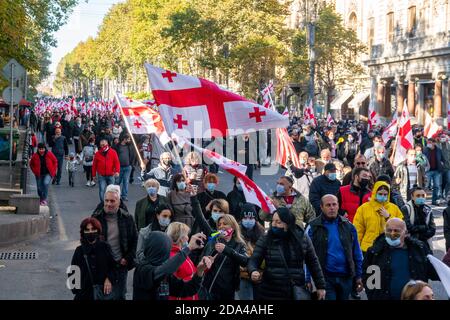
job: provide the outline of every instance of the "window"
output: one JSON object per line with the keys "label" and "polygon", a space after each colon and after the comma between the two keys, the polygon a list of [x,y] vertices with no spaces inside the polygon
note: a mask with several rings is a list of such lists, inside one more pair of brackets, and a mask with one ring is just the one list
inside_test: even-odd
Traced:
{"label": "window", "polygon": [[349,17],[349,22],[348,24],[350,29],[351,29],[356,32],[357,32],[357,17],[355,13],[353,12],[352,12]]}
{"label": "window", "polygon": [[386,19],[387,37],[388,42],[393,42],[394,38],[394,14],[393,12],[389,12],[387,15]]}
{"label": "window", "polygon": [[373,17],[369,18],[368,31],[368,41],[369,53],[371,52],[371,48],[373,45],[374,40],[375,24],[375,19],[376,18]]}
{"label": "window", "polygon": [[412,6],[408,8],[408,29],[407,29],[409,37],[414,35],[417,23],[416,14],[416,6]]}

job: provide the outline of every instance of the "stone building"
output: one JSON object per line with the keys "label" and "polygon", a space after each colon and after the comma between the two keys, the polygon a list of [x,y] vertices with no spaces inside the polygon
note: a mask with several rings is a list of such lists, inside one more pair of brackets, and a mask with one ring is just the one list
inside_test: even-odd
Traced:
{"label": "stone building", "polygon": [[353,87],[340,87],[330,109],[351,109],[355,116],[367,117],[367,105],[372,102],[380,116],[389,119],[396,110],[400,112],[405,101],[415,122],[424,123],[425,110],[440,122],[447,114],[447,105],[450,101],[450,0],[335,0],[330,2],[334,3],[337,12],[342,15],[344,23],[355,30],[360,40],[368,46],[368,52],[360,57],[361,62],[367,69],[366,76],[355,80]]}

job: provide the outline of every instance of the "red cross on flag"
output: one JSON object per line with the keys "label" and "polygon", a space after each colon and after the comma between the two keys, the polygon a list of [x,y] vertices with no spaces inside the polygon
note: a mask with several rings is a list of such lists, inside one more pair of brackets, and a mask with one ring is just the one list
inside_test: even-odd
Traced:
{"label": "red cross on flag", "polygon": [[305,106],[304,111],[304,122],[305,124],[309,124],[313,126],[317,126],[317,121],[314,114],[313,104],[312,100],[310,100],[308,105]]}
{"label": "red cross on flag", "polygon": [[397,166],[406,159],[407,150],[413,148],[414,142],[413,144],[413,139],[411,122],[407,104],[404,104],[401,117],[399,123],[399,130],[395,148],[395,156],[393,166]]}
{"label": "red cross on flag", "polygon": [[439,130],[439,126],[438,125],[432,118],[430,114],[426,111],[425,112],[425,119],[424,132],[424,136],[428,138],[432,138],[437,134]]}
{"label": "red cross on flag", "polygon": [[398,119],[397,112],[395,112],[393,118],[390,123],[384,130],[382,134],[382,138],[385,143],[386,143],[391,139],[396,136],[398,129]]}
{"label": "red cross on flag", "polygon": [[370,130],[375,126],[376,126],[380,124],[380,120],[378,115],[374,108],[374,107],[372,103],[369,106],[368,114],[368,118],[369,130]]}
{"label": "red cross on flag", "polygon": [[183,132],[178,131],[177,135],[192,138],[207,138],[234,135],[266,129],[288,127],[288,120],[277,112],[263,107],[254,102],[220,87],[216,84],[207,80],[177,73],[156,67],[149,64],[145,64],[154,97],[157,104],[166,129],[169,135],[178,130],[183,130]]}
{"label": "red cross on flag", "polygon": [[327,125],[330,126],[335,123],[334,122],[334,121],[330,113],[328,113],[327,120]]}
{"label": "red cross on flag", "polygon": [[116,98],[118,105],[121,109],[125,120],[130,131],[134,134],[150,134],[154,133],[158,135],[161,140],[161,135],[166,136],[165,132],[164,125],[159,114],[147,105],[143,103],[129,99],[125,97],[119,93],[117,93]]}
{"label": "red cross on flag", "polygon": [[231,174],[237,177],[242,186],[244,195],[247,202],[257,205],[265,212],[272,213],[276,210],[271,200],[263,190],[253,181],[245,175],[247,168],[245,165],[229,159],[213,151],[201,148],[193,144],[185,138],[178,138],[192,147],[204,156],[210,159],[221,168]]}

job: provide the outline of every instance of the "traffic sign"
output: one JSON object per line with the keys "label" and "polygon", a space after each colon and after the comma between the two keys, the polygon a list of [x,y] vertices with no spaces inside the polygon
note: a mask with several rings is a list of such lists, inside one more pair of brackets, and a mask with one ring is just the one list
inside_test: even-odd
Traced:
{"label": "traffic sign", "polygon": [[2,69],[2,73],[3,75],[6,79],[10,79],[11,77],[11,69],[13,66],[13,78],[15,79],[19,79],[24,77],[26,71],[23,66],[18,63],[15,59],[11,59]]}
{"label": "traffic sign", "polygon": [[[13,104],[15,105],[19,104],[20,100],[21,100],[23,95],[21,90],[19,88],[15,87],[14,86],[13,93]],[[2,97],[5,102],[5,103],[10,104],[11,102],[11,87],[7,87],[3,92]]]}

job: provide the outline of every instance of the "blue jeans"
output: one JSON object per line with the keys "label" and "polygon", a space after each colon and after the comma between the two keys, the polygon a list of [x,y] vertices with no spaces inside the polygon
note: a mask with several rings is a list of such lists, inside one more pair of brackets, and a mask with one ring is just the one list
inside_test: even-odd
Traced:
{"label": "blue jeans", "polygon": [[332,277],[326,276],[326,295],[325,300],[348,300],[352,290],[353,278],[351,277]]}
{"label": "blue jeans", "polygon": [[238,292],[237,293],[240,301],[241,300],[254,300],[253,288],[253,284],[250,280],[246,279],[241,279],[240,282],[240,287]]}
{"label": "blue jeans", "polygon": [[431,188],[431,183],[433,183],[432,203],[432,204],[436,204],[437,199],[438,199],[441,194],[441,188],[442,174],[438,171],[434,170],[426,173],[426,174],[428,181],[428,187]]}
{"label": "blue jeans", "polygon": [[99,196],[102,203],[104,200],[104,196],[106,189],[107,186],[111,184],[114,184],[114,176],[104,176],[98,175],[99,194]]}
{"label": "blue jeans", "polygon": [[116,178],[116,180],[115,184],[119,185],[121,188],[121,198],[123,199],[127,198],[128,193],[129,181],[132,168],[132,166],[121,166],[120,169],[120,174],[118,178]]}
{"label": "blue jeans", "polygon": [[48,174],[44,175],[46,176],[36,177],[37,187],[37,191],[40,198],[40,201],[46,201],[48,196],[48,191],[49,185],[52,179],[50,175]]}

